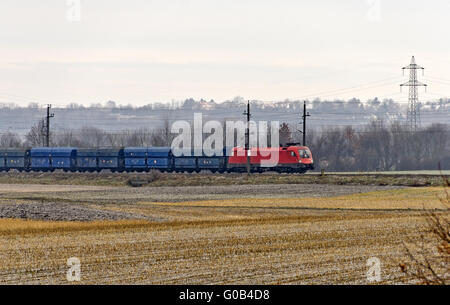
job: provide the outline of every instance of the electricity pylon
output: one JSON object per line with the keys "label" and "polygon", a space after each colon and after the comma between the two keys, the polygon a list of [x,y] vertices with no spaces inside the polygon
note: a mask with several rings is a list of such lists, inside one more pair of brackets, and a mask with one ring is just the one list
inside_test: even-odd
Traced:
{"label": "electricity pylon", "polygon": [[416,64],[415,58],[416,57],[412,56],[411,63],[407,66],[402,68],[404,74],[404,69],[410,69],[410,74],[409,81],[400,85],[401,88],[405,86],[409,86],[409,95],[407,115],[407,125],[411,131],[416,131],[420,126],[420,111],[418,97],[418,87],[423,86],[426,88],[427,85],[418,81],[417,76],[417,70],[422,70],[424,73],[424,68]]}

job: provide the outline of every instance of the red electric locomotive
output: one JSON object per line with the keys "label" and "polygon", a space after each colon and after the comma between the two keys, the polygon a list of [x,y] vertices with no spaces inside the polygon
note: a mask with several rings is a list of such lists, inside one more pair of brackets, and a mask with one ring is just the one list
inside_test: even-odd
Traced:
{"label": "red electric locomotive", "polygon": [[[251,171],[256,172],[273,171],[291,173],[305,173],[307,170],[314,169],[314,164],[311,152],[309,148],[305,146],[288,146],[286,147],[262,148],[252,148],[249,150]],[[245,172],[247,167],[247,158],[244,147],[234,147],[228,159],[228,170],[236,172]]]}

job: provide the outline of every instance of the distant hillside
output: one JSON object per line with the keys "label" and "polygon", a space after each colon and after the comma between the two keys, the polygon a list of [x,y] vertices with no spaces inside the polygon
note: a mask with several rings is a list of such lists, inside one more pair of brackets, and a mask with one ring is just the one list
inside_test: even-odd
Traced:
{"label": "distant hillside", "polygon": [[[73,104],[63,108],[51,108],[55,116],[52,120],[52,128],[55,132],[66,129],[76,130],[86,126],[95,127],[109,131],[128,130],[143,128],[156,128],[161,127],[167,122],[172,122],[178,120],[192,120],[195,112],[201,112],[204,116],[204,120],[217,120],[222,122],[226,120],[244,120],[243,112],[246,108],[246,101],[242,98],[238,97],[221,103],[211,101],[187,99],[183,102],[167,104],[156,103],[140,107],[124,106],[117,106],[115,102],[110,101],[104,105],[93,105],[89,107]],[[307,101],[307,110],[311,115],[307,124],[313,128],[349,125],[356,126],[364,124],[371,120],[382,120],[387,123],[398,120],[404,120],[406,109],[406,104],[400,104],[390,100],[381,101],[375,98],[366,102],[355,99],[347,101],[323,101],[317,100]],[[31,104],[27,107],[19,107],[8,104],[0,104],[0,134],[9,131],[18,133],[22,135],[26,134],[32,126],[45,116],[46,109],[35,104]],[[257,121],[262,120],[276,120],[294,125],[300,123],[300,116],[303,110],[303,101],[287,101],[271,102],[251,101],[252,119]],[[450,99],[442,99],[424,103],[421,108],[421,121],[424,126],[434,123],[447,123],[450,116]]]}

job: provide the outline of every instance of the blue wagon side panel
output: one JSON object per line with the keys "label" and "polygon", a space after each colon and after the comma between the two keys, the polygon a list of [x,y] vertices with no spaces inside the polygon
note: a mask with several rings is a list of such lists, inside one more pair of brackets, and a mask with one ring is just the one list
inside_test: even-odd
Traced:
{"label": "blue wagon side panel", "polygon": [[98,152],[98,165],[100,169],[111,169],[115,170],[118,169],[122,169],[124,166],[124,149],[99,149]]}
{"label": "blue wagon side panel", "polygon": [[49,169],[64,169],[66,170],[75,168],[76,152],[76,148],[70,147],[38,147],[31,149],[31,169],[40,169],[44,170]]}
{"label": "blue wagon side panel", "polygon": [[103,156],[99,157],[99,168],[117,168],[118,164],[118,162],[117,157],[112,156],[110,157],[106,156]]}
{"label": "blue wagon side panel", "polygon": [[170,159],[168,158],[148,158],[148,166],[150,169],[155,168],[165,169],[170,167]]}
{"label": "blue wagon side panel", "polygon": [[20,157],[16,156],[14,157],[8,157],[7,161],[6,162],[6,167],[9,168],[13,169],[18,168],[23,168],[25,164],[25,161],[23,157]]}
{"label": "blue wagon side panel", "polygon": [[81,157],[77,156],[77,167],[81,169],[87,168],[88,169],[93,169],[97,168],[97,157]]}
{"label": "blue wagon side panel", "polygon": [[36,169],[38,168],[49,169],[51,168],[50,160],[49,157],[38,157],[32,156],[31,163],[31,168]]}
{"label": "blue wagon side panel", "polygon": [[137,147],[128,147],[124,149],[125,163],[125,168],[128,169],[145,169],[147,166],[146,162],[147,154],[147,148]]}
{"label": "blue wagon side panel", "polygon": [[147,150],[149,149],[142,147],[126,147],[124,150],[124,154],[125,158],[145,158],[147,155]]}
{"label": "blue wagon side panel", "polygon": [[77,152],[76,163],[78,168],[82,170],[85,169],[89,169],[93,170],[97,168],[97,150],[95,149],[78,149]]}
{"label": "blue wagon side panel", "polygon": [[0,151],[0,169],[2,169],[6,168],[6,161],[5,156],[6,158],[6,153],[4,151]]}
{"label": "blue wagon side panel", "polygon": [[37,147],[31,149],[31,168],[34,169],[51,169],[51,148],[45,147]]}
{"label": "blue wagon side panel", "polygon": [[167,169],[171,168],[171,148],[169,147],[152,147],[148,148],[148,168],[153,169]]}
{"label": "blue wagon side panel", "polygon": [[148,149],[148,155],[149,157],[162,158],[167,158],[171,156],[171,148],[169,147],[151,147],[149,148]]}
{"label": "blue wagon side panel", "polygon": [[8,149],[4,151],[5,162],[5,166],[6,168],[15,169],[27,169],[29,165],[29,162],[30,150],[26,149],[26,150],[21,149],[15,150],[17,149]]}
{"label": "blue wagon side panel", "polygon": [[224,160],[220,157],[198,157],[198,167],[201,168],[211,168],[215,169],[215,168],[219,169],[220,165],[222,164],[222,160]]}
{"label": "blue wagon side panel", "polygon": [[175,169],[189,168],[189,169],[193,168],[194,170],[196,167],[196,158],[192,157],[176,157],[174,160],[175,165]]}
{"label": "blue wagon side panel", "polygon": [[146,158],[137,157],[133,158],[127,157],[125,159],[125,168],[146,168]]}
{"label": "blue wagon side panel", "polygon": [[71,168],[73,163],[75,163],[70,159],[72,158],[62,157],[52,157],[52,167],[56,169],[69,169]]}
{"label": "blue wagon side panel", "polygon": [[33,156],[40,157],[48,157],[51,155],[52,149],[53,148],[47,147],[36,147],[31,149],[31,157],[35,157]]}
{"label": "blue wagon side panel", "polygon": [[74,169],[75,165],[76,155],[77,150],[75,148],[71,147],[60,147],[56,148],[52,148],[51,155],[51,159],[52,167],[56,169]]}

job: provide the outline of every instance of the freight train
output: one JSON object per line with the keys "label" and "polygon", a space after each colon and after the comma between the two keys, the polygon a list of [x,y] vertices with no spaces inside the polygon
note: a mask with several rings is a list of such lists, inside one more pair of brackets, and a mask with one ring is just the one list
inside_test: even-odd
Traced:
{"label": "freight train", "polygon": [[[239,147],[224,148],[221,155],[208,156],[204,154],[200,156],[189,155],[175,156],[171,147],[128,147],[117,149],[89,149],[70,147],[37,147],[35,148],[19,150],[13,149],[0,150],[0,171],[8,171],[13,170],[29,172],[52,172],[56,170],[61,170],[67,172],[99,172],[103,170],[109,170],[113,172],[146,172],[152,170],[158,170],[162,172],[199,172],[203,170],[222,173],[227,172],[247,172],[247,155],[244,149]],[[265,148],[253,148],[248,151],[251,172],[274,171],[292,173],[303,173],[315,167],[310,149],[304,146],[292,145],[287,147]]]}

